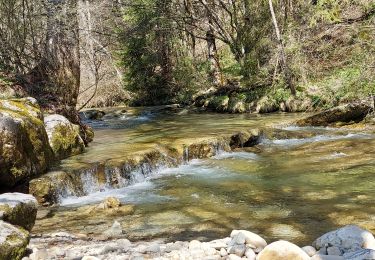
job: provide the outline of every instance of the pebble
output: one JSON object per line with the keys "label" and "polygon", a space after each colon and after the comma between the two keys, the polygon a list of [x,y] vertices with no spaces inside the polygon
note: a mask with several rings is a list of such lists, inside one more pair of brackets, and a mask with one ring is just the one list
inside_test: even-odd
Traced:
{"label": "pebble", "polygon": [[305,246],[301,248],[303,249],[302,250],[306,252],[310,257],[314,256],[317,252],[315,248],[311,246]]}

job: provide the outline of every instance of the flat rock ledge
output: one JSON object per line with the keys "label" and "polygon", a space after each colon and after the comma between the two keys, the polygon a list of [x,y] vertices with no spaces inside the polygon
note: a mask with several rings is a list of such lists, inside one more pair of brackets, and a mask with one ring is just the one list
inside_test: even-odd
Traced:
{"label": "flat rock ledge", "polygon": [[[32,253],[23,260],[50,259],[80,259],[84,260],[109,259],[140,260],[144,259],[173,260],[185,259],[200,260],[234,260],[241,259],[264,260],[346,260],[352,260],[375,259],[374,236],[369,232],[357,226],[349,225],[323,235],[314,241],[312,245],[301,247],[287,241],[279,240],[269,244],[260,236],[252,232],[244,230],[233,230],[228,237],[207,242],[201,242],[197,240],[166,243],[160,240],[148,242],[137,242],[133,243],[124,238],[98,239],[89,238],[81,234],[72,234],[61,232],[32,238],[29,248]],[[121,224],[115,222],[109,230],[104,233],[113,232],[122,234]]]}

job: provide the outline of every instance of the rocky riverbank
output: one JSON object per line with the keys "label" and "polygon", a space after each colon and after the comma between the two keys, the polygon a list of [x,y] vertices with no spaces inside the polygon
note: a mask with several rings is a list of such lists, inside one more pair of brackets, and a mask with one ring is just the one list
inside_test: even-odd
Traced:
{"label": "rocky riverbank", "polygon": [[84,151],[85,145],[82,138],[79,126],[71,123],[68,119],[63,116],[55,114],[51,115],[45,115],[34,98],[28,97],[29,98],[11,99],[0,99],[0,189],[10,189],[15,186],[26,182],[32,178],[44,173],[57,161]]}
{"label": "rocky riverbank", "polygon": [[[371,233],[355,225],[349,225],[327,233],[318,238],[309,245],[301,247],[287,241],[267,241],[259,235],[247,230],[233,230],[228,237],[205,242],[196,240],[167,242],[160,240],[141,242],[131,242],[123,236],[121,224],[115,221],[111,227],[98,237],[89,237],[83,234],[72,234],[65,232],[60,232],[51,234],[33,235],[29,244],[30,232],[34,224],[37,212],[36,201],[32,196],[16,193],[0,194],[0,260],[15,260],[19,259],[28,260],[73,259],[93,260],[100,259],[130,259],[134,260],[151,259],[165,260],[170,259],[177,260],[181,259],[232,260],[242,259],[263,260],[306,260],[310,259],[317,260],[354,260],[375,259],[375,238]],[[121,207],[121,203],[116,198],[109,198],[100,204],[92,207],[111,210]]]}
{"label": "rocky riverbank", "polygon": [[124,259],[140,260],[144,259],[175,260],[185,259],[198,260],[235,260],[240,259],[263,260],[306,260],[310,259],[317,260],[352,260],[375,259],[375,241],[373,235],[357,226],[346,226],[337,230],[327,233],[315,240],[312,244],[301,247],[287,241],[282,240],[268,243],[260,236],[250,231],[242,230],[233,230],[228,237],[206,242],[196,240],[188,241],[177,241],[167,243],[161,240],[146,242],[132,242],[123,238],[116,238],[122,232],[120,223],[115,222],[111,228],[106,232],[105,236],[112,236],[110,240],[96,239],[90,239],[81,234],[57,233],[32,238],[29,246],[31,254],[23,260],[56,259],[81,259],[85,260],[108,259]]}

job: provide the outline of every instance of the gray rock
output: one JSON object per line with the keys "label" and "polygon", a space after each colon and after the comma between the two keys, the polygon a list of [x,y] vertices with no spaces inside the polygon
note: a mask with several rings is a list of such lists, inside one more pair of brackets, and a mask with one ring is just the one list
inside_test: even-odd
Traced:
{"label": "gray rock", "polygon": [[29,241],[29,233],[21,228],[18,228],[10,224],[0,220],[0,259],[8,259],[17,260],[22,259],[26,251],[27,246]]}
{"label": "gray rock", "polygon": [[345,258],[341,256],[325,255],[324,255],[317,254],[312,257],[311,256],[311,260],[345,260]]}
{"label": "gray rock", "polygon": [[244,233],[240,232],[239,233],[235,235],[232,239],[233,240],[232,243],[234,244],[241,245],[245,244],[246,240],[246,237]]}
{"label": "gray rock", "polygon": [[306,247],[302,247],[303,252],[304,251],[311,257],[316,254],[317,254],[317,252],[315,248],[311,246],[304,246]]}
{"label": "gray rock", "polygon": [[357,226],[353,225],[349,225],[334,231],[327,233],[320,237],[315,241],[314,240],[313,246],[318,249],[322,248],[326,245],[338,247],[343,253],[352,252],[357,251],[363,248],[368,249],[375,249],[375,239],[373,235],[369,232]]}
{"label": "gray rock", "polygon": [[280,240],[282,241],[280,241],[274,242],[268,245],[258,254],[257,259],[258,260],[271,260],[269,259],[276,260],[309,260],[310,258],[302,249],[295,245],[289,242]]}
{"label": "gray rock", "polygon": [[334,246],[332,247],[328,247],[327,250],[327,254],[330,255],[338,255],[338,256],[342,255],[342,253],[340,249],[338,247]]}
{"label": "gray rock", "polygon": [[249,231],[243,230],[233,230],[230,235],[232,238],[239,233],[243,233],[245,236],[245,240],[246,244],[250,246],[256,252],[260,252],[267,244],[267,243],[263,238],[256,234]]}
{"label": "gray rock", "polygon": [[32,195],[20,193],[5,193],[0,195],[0,219],[12,224],[22,227],[29,231],[31,230],[34,225],[36,219],[37,209],[37,203],[36,199]]}
{"label": "gray rock", "polygon": [[362,249],[354,252],[350,252],[343,255],[344,258],[348,260],[361,260],[365,259],[367,260],[371,260],[375,259],[375,250],[371,249]]}
{"label": "gray rock", "polygon": [[234,245],[229,247],[227,251],[228,251],[229,254],[233,254],[237,255],[241,257],[244,256],[246,250],[246,246],[242,244],[243,245],[236,244]]}
{"label": "gray rock", "polygon": [[63,159],[68,157],[74,155],[82,153],[85,149],[85,145],[83,140],[80,135],[80,127],[71,123],[68,119],[61,115],[53,114],[55,115],[50,115],[44,118],[44,122],[46,130],[48,137],[49,143],[55,155],[59,159]]}

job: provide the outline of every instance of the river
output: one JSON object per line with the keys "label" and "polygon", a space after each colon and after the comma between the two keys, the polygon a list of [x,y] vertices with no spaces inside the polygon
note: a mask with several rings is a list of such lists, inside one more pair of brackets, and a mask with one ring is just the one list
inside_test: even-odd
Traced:
{"label": "river", "polygon": [[[375,209],[373,205],[375,177],[375,141],[373,133],[361,131],[354,128],[302,128],[292,126],[293,121],[305,115],[301,114],[240,115],[193,112],[181,109],[171,111],[147,109],[130,109],[119,116],[106,116],[104,120],[88,122],[95,128],[96,138],[84,154],[72,157],[62,162],[58,169],[72,168],[97,161],[120,160],[129,154],[140,153],[145,150],[163,145],[180,146],[184,143],[204,139],[222,134],[258,128],[264,130],[264,136],[258,146],[232,151],[218,151],[213,158],[188,160],[176,167],[159,167],[147,176],[135,174],[131,184],[117,189],[105,187],[100,189],[94,186],[86,196],[64,196],[59,206],[53,207],[47,216],[36,221],[33,234],[61,231],[85,233],[94,236],[109,228],[115,220],[120,222],[124,231],[124,237],[134,240],[147,240],[158,238],[169,240],[210,240],[228,235],[232,229],[244,229],[253,231],[268,240],[284,239],[302,246],[309,243],[322,234],[345,224],[357,224],[371,231],[375,231]],[[134,211],[130,214],[85,214],[80,211],[81,206],[98,203],[110,196],[119,198],[123,204],[134,205]],[[116,114],[117,109],[108,109],[107,114]]]}

